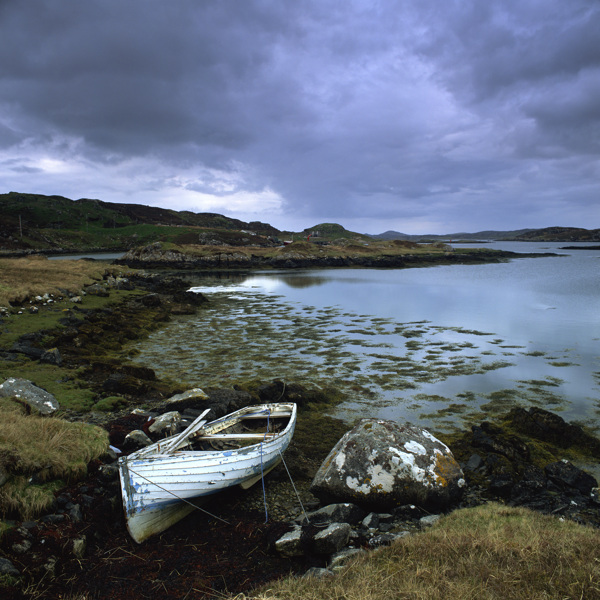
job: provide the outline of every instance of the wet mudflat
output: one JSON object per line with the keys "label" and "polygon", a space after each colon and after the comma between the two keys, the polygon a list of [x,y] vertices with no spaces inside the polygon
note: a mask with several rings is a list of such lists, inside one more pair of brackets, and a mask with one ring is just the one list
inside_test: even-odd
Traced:
{"label": "wet mudflat", "polygon": [[[136,348],[135,360],[154,369],[161,376],[203,382],[203,386],[226,386],[237,381],[277,378],[319,385],[324,382],[336,388],[349,399],[336,408],[334,414],[350,423],[363,415],[405,420],[438,430],[446,430],[480,420],[487,414],[499,415],[517,405],[538,406],[561,411],[573,407],[564,387],[578,381],[578,353],[568,348],[550,352],[499,337],[495,332],[440,325],[429,321],[403,322],[397,319],[348,312],[338,306],[318,307],[289,302],[280,297],[255,291],[241,291],[224,287],[209,293],[210,302],[198,317],[177,317]],[[590,401],[587,411],[595,405]]]}
{"label": "wet mudflat", "polygon": [[[303,560],[294,561],[279,556],[273,549],[274,542],[290,528],[288,522],[271,518],[266,522],[265,513],[259,507],[262,502],[260,489],[245,495],[237,491],[226,492],[203,507],[220,518],[214,518],[198,510],[165,532],[137,545],[128,535],[120,507],[115,507],[115,496],[97,492],[105,485],[92,476],[82,483],[64,491],[73,501],[82,505],[83,519],[77,522],[67,519],[57,523],[38,521],[27,524],[30,549],[22,554],[10,552],[11,559],[24,576],[25,585],[6,591],[11,598],[104,598],[133,600],[158,597],[178,599],[220,597],[225,593],[242,593],[289,574],[304,572],[310,565]],[[9,550],[22,541],[22,535],[13,529],[1,538],[2,549]],[[85,549],[80,557],[74,553],[74,542],[85,539]]]}

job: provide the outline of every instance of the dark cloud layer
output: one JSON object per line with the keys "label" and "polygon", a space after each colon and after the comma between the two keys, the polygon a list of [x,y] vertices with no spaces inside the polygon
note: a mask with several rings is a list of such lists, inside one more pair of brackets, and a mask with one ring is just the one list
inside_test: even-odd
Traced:
{"label": "dark cloud layer", "polygon": [[410,233],[570,225],[597,228],[600,215],[600,3],[595,0],[536,0],[372,1],[178,0],[174,3],[155,0],[32,0],[0,3],[0,177],[6,189],[151,204],[198,211],[209,210],[297,229],[330,219],[353,229],[374,232],[392,228]]}

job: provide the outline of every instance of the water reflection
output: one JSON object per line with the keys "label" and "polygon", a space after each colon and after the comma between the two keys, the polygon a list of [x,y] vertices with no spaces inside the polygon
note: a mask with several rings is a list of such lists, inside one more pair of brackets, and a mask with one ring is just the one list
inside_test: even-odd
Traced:
{"label": "water reflection", "polygon": [[[222,275],[197,278],[200,290],[211,295],[211,303],[196,317],[180,317],[156,334],[141,349],[140,360],[162,374],[177,375],[198,385],[227,386],[238,380],[279,378],[319,384],[325,382],[348,393],[349,401],[340,407],[338,415],[351,420],[365,414],[412,421],[435,427],[464,418],[482,418],[518,403],[562,411],[565,418],[596,422],[600,398],[598,364],[600,349],[600,321],[596,303],[600,292],[599,261],[588,251],[577,251],[572,257],[524,259],[493,265],[458,265],[420,269],[392,270],[347,269]],[[527,253],[537,249],[526,244]]]}
{"label": "water reflection", "polygon": [[[316,275],[312,273],[294,274],[283,274],[269,277],[270,280],[274,280],[282,283],[292,288],[305,288],[323,285],[329,281],[329,278],[320,275]],[[250,278],[249,282],[253,281]]]}

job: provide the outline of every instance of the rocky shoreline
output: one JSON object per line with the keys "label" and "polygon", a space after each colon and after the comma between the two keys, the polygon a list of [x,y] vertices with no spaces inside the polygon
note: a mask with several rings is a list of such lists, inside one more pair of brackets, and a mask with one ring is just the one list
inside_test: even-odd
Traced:
{"label": "rocky shoreline", "polygon": [[[595,480],[576,465],[598,461],[600,441],[548,411],[516,409],[499,422],[486,422],[443,440],[450,447],[467,481],[462,495],[437,511],[407,503],[382,511],[350,502],[322,503],[311,491],[312,478],[348,426],[321,416],[330,401],[326,393],[275,380],[249,388],[207,389],[208,401],[182,401],[175,407],[165,401],[172,395],[186,391],[176,384],[158,380],[151,369],[130,366],[110,357],[110,350],[140,336],[173,314],[188,314],[201,309],[204,297],[187,293],[187,282],[170,276],[145,274],[118,285],[131,285],[143,292],[118,306],[88,311],[70,309],[59,331],[25,334],[12,349],[0,355],[5,362],[22,353],[34,360],[51,360],[43,353],[54,347],[53,359],[82,370],[87,383],[101,395],[114,394],[127,400],[127,407],[112,413],[66,411],[66,418],[94,423],[107,429],[112,447],[128,453],[137,446],[125,440],[131,431],[141,430],[151,437],[150,426],[163,414],[177,408],[184,422],[209,405],[216,417],[253,402],[296,401],[300,410],[296,436],[286,455],[286,464],[273,471],[265,481],[265,497],[257,486],[246,493],[229,491],[205,506],[227,524],[199,511],[159,536],[137,546],[126,533],[114,450],[90,464],[87,478],[59,489],[50,511],[31,521],[13,521],[0,539],[0,581],[11,584],[2,587],[3,598],[56,597],[66,594],[88,593],[100,597],[138,599],[160,594],[163,598],[202,597],[228,592],[241,593],[288,574],[329,574],[356,552],[367,551],[428,527],[444,512],[492,501],[529,508],[596,527],[600,526],[600,509]],[[332,528],[336,541],[320,547],[314,540],[324,530]],[[282,549],[281,539],[296,531],[295,550]],[[148,408],[132,410],[143,403]],[[307,524],[303,508],[310,514]]]}
{"label": "rocky shoreline", "polygon": [[204,270],[225,270],[325,268],[406,268],[448,264],[473,264],[503,261],[518,258],[531,258],[557,255],[553,253],[531,253],[523,254],[499,250],[469,251],[453,252],[449,246],[446,252],[418,254],[420,253],[392,254],[381,253],[372,255],[359,253],[329,256],[308,253],[291,245],[283,249],[278,255],[267,257],[254,253],[248,254],[231,248],[216,250],[210,254],[202,255],[193,254],[171,249],[165,250],[159,242],[130,250],[119,259],[115,260],[115,264],[125,265],[131,268],[147,269]]}
{"label": "rocky shoreline", "polygon": [[[596,527],[600,526],[600,506],[595,479],[563,458],[541,467],[534,458],[532,444],[559,437],[561,450],[582,446],[596,456],[600,442],[551,413],[538,409],[516,409],[506,419],[522,428],[523,436],[514,435],[498,424],[483,423],[460,435],[455,447],[457,457],[469,458],[459,463],[467,483],[462,496],[435,511],[409,502],[380,511],[355,502],[321,503],[309,490],[314,466],[302,473],[303,444],[296,445],[286,458],[286,469],[281,466],[266,478],[265,497],[258,486],[247,492],[228,491],[171,529],[137,546],[126,532],[114,449],[90,466],[88,478],[60,490],[50,512],[33,521],[17,522],[0,539],[0,572],[15,577],[15,585],[2,597],[23,598],[35,586],[40,597],[56,597],[65,591],[115,598],[145,598],[159,590],[163,598],[181,598],[193,588],[198,598],[226,592],[243,593],[282,576],[310,574],[320,576],[332,574],[355,555],[383,546],[432,526],[441,515],[458,508],[472,507],[490,501],[528,508]],[[151,426],[159,421],[161,414],[172,413],[173,405],[162,405],[155,411],[137,411],[105,423],[112,444],[128,452],[138,447],[128,434],[139,429],[155,440],[161,435]],[[219,414],[255,400],[247,392],[232,390],[211,393],[204,402],[185,402],[181,406],[183,424],[209,405]],[[280,381],[261,387],[260,398],[267,401],[282,385]],[[288,395],[283,389],[281,400],[303,401],[300,387]],[[291,472],[303,503],[291,493],[287,469]]]}

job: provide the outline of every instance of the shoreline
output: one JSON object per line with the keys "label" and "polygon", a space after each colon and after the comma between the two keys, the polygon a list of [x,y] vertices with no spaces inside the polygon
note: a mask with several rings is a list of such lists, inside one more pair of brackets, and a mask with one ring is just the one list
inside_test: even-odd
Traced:
{"label": "shoreline", "polygon": [[189,252],[170,249],[164,250],[157,244],[127,252],[123,257],[115,260],[113,264],[140,269],[202,270],[211,271],[220,270],[291,269],[322,268],[382,268],[393,269],[416,268],[441,265],[498,263],[513,259],[531,258],[558,257],[562,255],[551,252],[525,254],[502,250],[489,249],[467,250],[452,250],[442,249],[435,252],[380,252],[360,253],[338,248],[337,253],[327,254],[305,243],[296,248],[292,245],[286,247],[277,255],[260,255],[255,252],[243,252],[230,248],[215,249],[212,253],[201,255]]}
{"label": "shoreline", "polygon": [[[232,505],[226,507],[227,513],[238,518],[226,532],[220,524],[210,523],[199,513],[183,524],[143,547],[134,546],[128,538],[119,517],[121,511],[118,487],[103,480],[104,470],[101,465],[95,465],[87,479],[61,490],[62,500],[72,504],[83,504],[86,498],[95,497],[94,489],[109,490],[98,495],[98,505],[91,503],[84,511],[85,519],[80,523],[72,523],[69,517],[58,523],[40,520],[36,530],[36,540],[44,545],[50,558],[55,555],[60,559],[55,574],[57,579],[52,590],[57,591],[68,576],[74,577],[86,567],[94,575],[96,583],[103,577],[98,570],[108,563],[106,556],[118,557],[120,569],[115,569],[111,562],[111,577],[127,576],[128,572],[145,573],[149,578],[161,565],[165,546],[177,546],[184,568],[206,569],[216,581],[213,549],[222,538],[227,538],[229,551],[238,553],[241,549],[241,541],[254,535],[249,546],[242,546],[245,552],[258,556],[266,563],[273,558],[269,548],[270,533],[282,530],[282,522],[273,522],[272,527],[260,526],[265,517],[261,512],[261,496],[255,492],[252,500],[233,496],[228,498]],[[142,313],[152,311],[156,296],[166,292],[158,274],[156,284],[145,291],[149,304],[140,303],[139,309]],[[90,354],[88,358],[96,376],[106,370],[103,376],[122,367],[111,361],[104,362],[101,357]],[[72,541],[79,538],[82,531],[89,538],[87,551],[83,557],[77,558],[70,555]],[[290,571],[300,573],[306,569],[290,561],[281,561],[270,574],[278,577]],[[241,565],[230,557],[220,553],[221,560],[227,561],[231,578]],[[304,470],[307,478],[315,465],[302,464],[299,468]],[[283,476],[267,484],[274,489],[282,485]],[[47,572],[39,565],[33,584]],[[116,420],[118,411],[104,414],[107,419]],[[215,546],[201,550],[209,538]],[[79,590],[87,585],[82,574]],[[174,579],[164,581],[173,590]],[[194,552],[183,550],[190,545],[195,546]],[[73,570],[66,571],[67,561]],[[137,595],[127,594],[133,600]],[[165,597],[183,597],[179,594]],[[467,449],[463,457],[468,458]],[[117,494],[117,507],[114,499]],[[140,376],[141,372],[132,375]]]}

